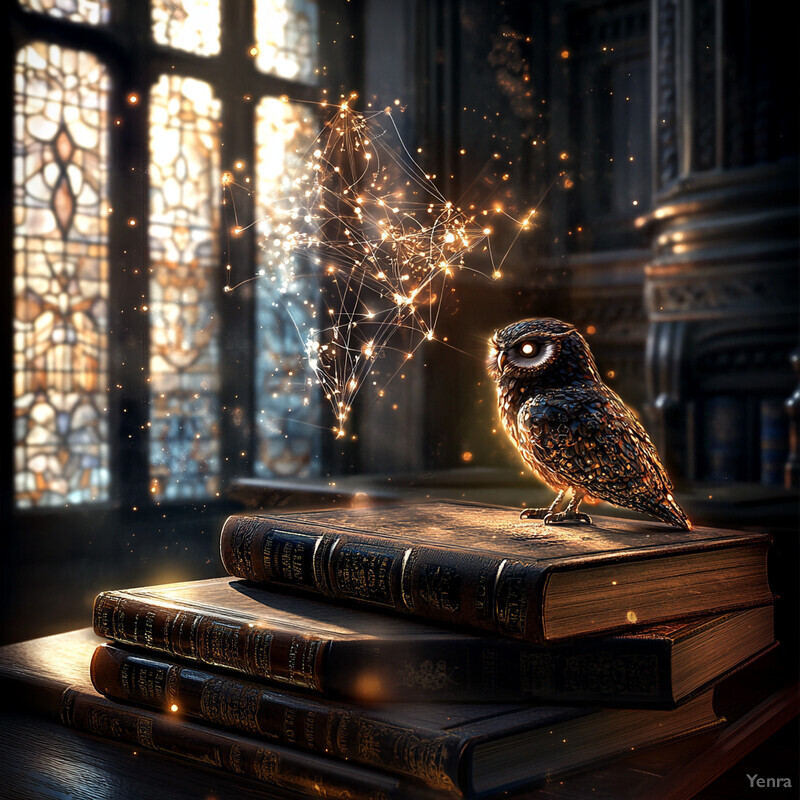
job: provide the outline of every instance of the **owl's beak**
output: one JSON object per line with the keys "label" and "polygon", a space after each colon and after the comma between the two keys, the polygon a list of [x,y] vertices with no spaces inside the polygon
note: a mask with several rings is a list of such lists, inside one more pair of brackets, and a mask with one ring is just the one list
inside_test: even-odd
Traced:
{"label": "owl's beak", "polygon": [[504,351],[500,351],[497,356],[497,362],[496,360],[498,371],[502,373],[506,364],[508,360],[508,357]]}

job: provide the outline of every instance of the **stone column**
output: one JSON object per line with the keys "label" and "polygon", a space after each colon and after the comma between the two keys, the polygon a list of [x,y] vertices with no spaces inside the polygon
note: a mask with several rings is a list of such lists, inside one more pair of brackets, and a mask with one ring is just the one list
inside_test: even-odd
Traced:
{"label": "stone column", "polygon": [[[640,223],[650,231],[653,252],[645,270],[645,295],[648,320],[647,363],[649,414],[661,448],[679,478],[750,481],[771,480],[768,459],[780,459],[781,428],[774,425],[772,410],[793,392],[789,355],[798,341],[798,168],[793,71],[787,57],[794,47],[779,17],[767,13],[751,0],[652,0],[654,192],[653,212]],[[776,452],[764,453],[762,433]]]}

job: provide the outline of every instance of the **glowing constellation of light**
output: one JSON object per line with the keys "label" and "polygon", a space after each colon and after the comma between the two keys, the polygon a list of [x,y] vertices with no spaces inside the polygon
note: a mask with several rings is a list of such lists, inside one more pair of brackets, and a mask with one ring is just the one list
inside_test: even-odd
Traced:
{"label": "glowing constellation of light", "polygon": [[[376,363],[388,350],[400,353],[401,366],[424,342],[433,340],[446,282],[459,270],[469,270],[497,279],[501,273],[492,260],[490,242],[491,228],[478,221],[479,212],[466,213],[445,198],[405,148],[389,108],[367,113],[355,111],[346,100],[337,107],[304,158],[304,168],[293,178],[289,195],[272,199],[266,213],[270,233],[260,243],[272,276],[285,296],[291,293],[296,282],[310,273],[319,276],[321,307],[310,312],[313,327],[295,322],[306,360],[334,413],[336,436],[343,436],[354,398],[368,376],[379,376]],[[465,265],[465,256],[480,249],[489,272]],[[222,177],[223,188],[230,193],[236,181],[228,171]],[[393,367],[387,375],[379,374],[384,389],[398,369]],[[533,210],[519,224],[520,231],[529,228]],[[237,224],[234,233],[244,230]]]}

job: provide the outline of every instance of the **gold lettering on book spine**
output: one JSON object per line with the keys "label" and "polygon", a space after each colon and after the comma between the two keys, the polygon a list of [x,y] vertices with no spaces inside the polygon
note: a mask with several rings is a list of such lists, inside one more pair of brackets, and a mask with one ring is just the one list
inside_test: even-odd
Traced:
{"label": "gold lettering on book spine", "polygon": [[454,613],[460,609],[460,575],[457,568],[434,564],[426,564],[418,573],[417,583],[420,597],[430,608]]}
{"label": "gold lettering on book spine", "polygon": [[[199,644],[200,638],[206,619],[203,615],[197,614],[191,615],[191,623],[189,631],[189,648],[191,657],[197,659],[199,651]],[[181,630],[184,623],[182,617]]]}
{"label": "gold lettering on book spine", "polygon": [[254,535],[254,529],[240,521],[234,524],[234,529],[230,539],[230,545],[232,564],[232,573],[240,577],[253,579],[257,577],[254,573],[252,559],[252,547]]}
{"label": "gold lettering on book spine", "polygon": [[504,561],[499,567],[495,595],[495,605],[497,622],[502,633],[519,637],[523,635],[527,624],[528,604],[528,584],[525,573],[527,565],[521,563]]}
{"label": "gold lettering on book spine", "polygon": [[206,663],[221,666],[226,666],[239,668],[243,664],[240,655],[240,634],[241,626],[236,624],[229,624],[216,621],[210,621],[199,631],[198,642],[198,653],[199,659]]}
{"label": "gold lettering on book spine", "polygon": [[317,664],[319,652],[322,645],[321,641],[301,635],[293,637],[290,644],[288,654],[288,679],[291,684],[313,689],[320,688],[317,673]]}
{"label": "gold lettering on book spine", "polygon": [[124,661],[120,672],[121,684],[127,698],[144,701],[163,705],[166,695],[166,687],[170,668],[166,666],[158,666],[133,658]]}
{"label": "gold lettering on book spine", "polygon": [[103,594],[96,601],[94,606],[93,623],[94,630],[100,635],[124,641],[131,640],[125,630],[125,614],[123,602],[120,598],[116,598]]}
{"label": "gold lettering on book spine", "polygon": [[351,754],[350,742],[351,738],[352,719],[349,713],[344,710],[333,710],[329,719],[329,723],[326,730],[326,749],[336,753],[345,758],[349,758]]}
{"label": "gold lettering on book spine", "polygon": [[474,603],[476,618],[476,622],[487,621],[492,620],[494,614],[493,601],[493,585],[495,576],[498,570],[498,565],[495,563],[489,566],[482,566],[479,572],[475,588],[475,596]]}
{"label": "gold lettering on book spine", "polygon": [[240,774],[244,772],[242,765],[242,752],[240,747],[236,744],[232,744],[229,750],[229,769],[235,773]]}
{"label": "gold lettering on book spine", "polygon": [[253,763],[253,770],[257,778],[262,781],[272,784],[277,784],[277,780],[280,766],[280,759],[278,755],[272,751],[260,747],[256,752]]}
{"label": "gold lettering on book spine", "polygon": [[385,765],[387,758],[397,768],[403,772],[421,778],[431,785],[441,789],[455,790],[455,785],[447,772],[446,765],[450,757],[451,744],[446,740],[429,740],[403,728],[361,719],[357,724],[357,750],[359,758],[364,762],[380,767]]}
{"label": "gold lettering on book spine", "polygon": [[304,558],[306,550],[306,544],[284,539],[283,544],[279,552],[280,571],[282,576],[293,585],[304,585]]}
{"label": "gold lettering on book spine", "polygon": [[263,565],[269,579],[295,587],[304,588],[314,591],[323,589],[323,586],[317,584],[314,562],[315,555],[323,537],[296,531],[273,529],[263,539]]}
{"label": "gold lettering on book spine", "polygon": [[153,736],[153,720],[147,717],[139,716],[136,722],[136,741],[142,746],[152,750],[157,750]]}
{"label": "gold lettering on book spine", "polygon": [[394,596],[392,584],[392,571],[395,564],[402,561],[406,551],[394,548],[366,545],[356,542],[347,542],[337,549],[334,561],[335,584],[342,595],[394,607]]}
{"label": "gold lettering on book spine", "polygon": [[316,732],[318,716],[316,712],[312,710],[307,710],[303,722],[303,729],[304,743],[307,748],[314,749],[316,746]]}
{"label": "gold lettering on book spine", "polygon": [[124,734],[122,726],[119,720],[105,708],[90,708],[87,718],[87,731],[102,738],[107,738],[122,739]]}
{"label": "gold lettering on book spine", "polygon": [[152,610],[149,610],[144,613],[144,632],[143,636],[145,645],[152,648],[154,644],[154,625],[156,617],[156,612]]}
{"label": "gold lettering on book spine", "polygon": [[274,635],[269,631],[254,625],[247,628],[245,647],[245,660],[244,669],[251,675],[266,678],[273,678],[271,649]]}
{"label": "gold lettering on book spine", "polygon": [[258,709],[261,692],[258,688],[241,686],[230,682],[210,678],[203,683],[200,700],[200,707],[203,717],[213,723],[253,733],[262,733],[258,720]]}

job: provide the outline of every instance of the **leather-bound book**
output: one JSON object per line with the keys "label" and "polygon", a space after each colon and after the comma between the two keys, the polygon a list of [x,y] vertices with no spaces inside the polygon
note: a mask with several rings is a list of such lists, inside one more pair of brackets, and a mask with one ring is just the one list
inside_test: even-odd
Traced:
{"label": "leather-bound book", "polygon": [[223,564],[230,575],[268,586],[287,587],[332,599],[343,600],[533,642],[554,642],[588,634],[629,630],[637,626],[767,603],[772,600],[767,574],[768,535],[703,527],[686,532],[664,524],[596,516],[594,524],[546,525],[541,521],[520,520],[516,509],[459,502],[431,502],[356,509],[339,509],[281,514],[243,513],[230,516],[221,530],[220,547]]}
{"label": "leather-bound book", "polygon": [[433,790],[393,775],[266,740],[193,722],[185,717],[112,700],[96,692],[92,686],[89,673],[92,656],[101,641],[89,628],[0,647],[0,693],[4,705],[54,718],[83,734],[126,744],[134,750],[147,749],[205,767],[215,768],[256,781],[279,797],[309,796],[342,800],[431,800]]}
{"label": "leather-bound book", "polygon": [[618,709],[581,709],[570,707],[503,704],[432,704],[416,703],[371,705],[337,702],[203,670],[114,645],[100,645],[92,658],[91,675],[96,690],[113,698],[148,706],[176,720],[188,718],[269,742],[287,745],[418,781],[434,790],[478,798],[523,788],[590,765],[629,754],[631,750],[649,746],[712,727],[719,722],[712,703],[713,689],[672,710]]}
{"label": "leather-bound book", "polygon": [[424,622],[388,611],[371,610],[259,587],[228,577],[104,592],[95,599],[93,621],[96,634],[215,670],[222,668],[257,679],[359,702],[425,701],[430,702],[529,702],[660,707],[672,707],[774,642],[773,607],[767,605],[680,622],[671,622],[614,635],[578,639],[551,645],[536,645]]}

